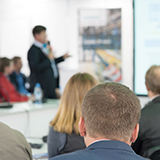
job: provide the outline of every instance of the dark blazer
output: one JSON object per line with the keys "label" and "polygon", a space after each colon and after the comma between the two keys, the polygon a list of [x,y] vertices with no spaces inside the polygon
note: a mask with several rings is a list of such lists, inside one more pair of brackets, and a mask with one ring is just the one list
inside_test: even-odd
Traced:
{"label": "dark blazer", "polygon": [[[57,81],[54,77],[53,69],[52,69],[50,60],[48,58],[42,51],[42,50],[34,45],[32,45],[28,52],[28,60],[31,74],[30,75],[30,91],[33,92],[35,84],[38,82],[40,83],[44,93],[44,96],[47,98],[53,98],[53,99],[57,98],[56,96],[55,89],[57,86]],[[55,62],[58,63],[61,61],[62,61],[62,57],[61,57],[56,60],[55,58]]]}
{"label": "dark blazer", "polygon": [[55,157],[50,159],[51,160],[145,160],[145,159],[135,154],[135,153],[129,145],[123,142],[117,141],[110,141],[104,140],[102,141],[94,142],[84,150],[73,152],[71,153],[58,156]]}
{"label": "dark blazer", "polygon": [[[19,85],[17,81],[15,72],[13,72],[10,76],[9,74],[9,78],[11,82],[15,87],[18,92],[19,90]],[[21,74],[23,78],[24,84],[23,84],[25,88],[25,82],[26,84],[27,80],[26,76],[22,73]]]}
{"label": "dark blazer", "polygon": [[78,150],[84,149],[86,148],[85,145],[83,137],[82,138],[79,134],[78,136],[74,131],[71,135],[68,135],[68,134],[55,131],[53,127],[50,127],[48,136],[47,140],[48,148],[48,157],[51,158],[58,155],[66,153],[68,153]]}
{"label": "dark blazer", "polygon": [[150,157],[151,154],[157,150],[160,149],[160,96],[158,97],[157,97],[147,104],[145,106],[142,110],[141,113],[140,125],[140,129],[138,138],[134,144],[132,146],[136,153],[145,157]]}

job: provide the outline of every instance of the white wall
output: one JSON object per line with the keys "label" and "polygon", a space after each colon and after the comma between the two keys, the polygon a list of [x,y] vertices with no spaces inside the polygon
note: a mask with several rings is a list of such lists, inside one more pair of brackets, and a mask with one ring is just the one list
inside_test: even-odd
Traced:
{"label": "white wall", "polygon": [[48,37],[53,44],[53,48],[55,48],[58,52],[62,54],[68,50],[66,35],[67,31],[65,26],[66,8],[66,0],[22,0],[24,1],[18,0],[0,0],[0,56],[6,56],[10,58],[16,55],[21,56],[24,64],[23,71],[29,75],[28,65],[27,58],[27,52],[29,48],[33,42],[32,29],[35,25],[43,25],[47,27],[48,31]]}
{"label": "white wall", "polygon": [[[34,26],[40,24],[46,26],[48,30],[48,35],[50,39],[54,49],[57,51],[57,55],[60,55],[67,51],[73,56],[61,66],[62,70],[61,71],[61,85],[63,89],[65,85],[70,76],[76,72],[78,68],[78,9],[83,8],[122,8],[122,62],[123,82],[132,89],[133,83],[133,15],[132,0],[22,0],[0,0],[0,56],[5,56],[12,57],[18,55],[22,57],[24,65],[23,71],[29,74],[28,63],[26,59],[28,50],[33,41],[31,31]],[[74,70],[73,72],[64,70],[67,68]]]}

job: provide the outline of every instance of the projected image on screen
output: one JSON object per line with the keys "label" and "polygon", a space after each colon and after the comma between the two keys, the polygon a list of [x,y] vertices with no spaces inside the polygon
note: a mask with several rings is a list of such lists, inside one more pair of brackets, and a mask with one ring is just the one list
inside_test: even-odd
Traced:
{"label": "projected image on screen", "polygon": [[160,0],[134,0],[134,21],[135,47],[134,70],[134,90],[137,95],[147,95],[147,91],[145,85],[145,74],[148,69],[151,65],[160,65]]}

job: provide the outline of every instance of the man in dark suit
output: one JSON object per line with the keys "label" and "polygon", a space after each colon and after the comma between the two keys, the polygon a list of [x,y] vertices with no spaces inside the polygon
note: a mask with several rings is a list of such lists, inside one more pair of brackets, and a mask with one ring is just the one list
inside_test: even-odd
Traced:
{"label": "man in dark suit", "polygon": [[[151,66],[146,73],[145,78],[145,82],[148,93],[149,99],[150,97],[150,102],[147,104],[145,106],[142,110],[141,113],[140,126],[140,130],[138,138],[134,144],[132,146],[136,153],[140,155],[148,158],[151,157],[154,152],[159,151],[160,151],[160,123],[159,125],[160,119],[160,66],[159,66],[153,65],[155,66]],[[160,159],[160,155],[159,153],[159,158],[157,159]]]}
{"label": "man in dark suit", "polygon": [[136,95],[127,87],[121,84],[111,82],[107,83],[100,84],[94,87],[90,90],[88,92],[85,96],[83,100],[82,107],[82,117],[80,118],[79,127],[80,134],[84,137],[84,140],[87,147],[85,150],[78,151],[68,154],[61,155],[53,158],[50,160],[145,160],[143,158],[135,154],[135,153],[130,146],[136,139],[138,135],[139,127],[138,120],[139,122],[141,108],[140,106],[140,102]]}
{"label": "man in dark suit", "polygon": [[56,81],[57,83],[58,71],[56,65],[56,63],[61,63],[59,62],[65,61],[63,60],[69,56],[66,54],[63,56],[56,59],[55,58],[53,52],[51,48],[48,50],[45,43],[46,43],[47,37],[46,32],[46,28],[43,26],[35,26],[33,29],[33,35],[35,39],[35,41],[34,43],[31,47],[28,52],[28,60],[31,74],[30,75],[30,82],[31,88],[30,86],[30,91],[33,92],[35,85],[38,81],[40,83],[44,93],[44,96],[47,98],[53,98],[53,99],[57,98],[57,96],[55,92],[55,90],[57,86]]}

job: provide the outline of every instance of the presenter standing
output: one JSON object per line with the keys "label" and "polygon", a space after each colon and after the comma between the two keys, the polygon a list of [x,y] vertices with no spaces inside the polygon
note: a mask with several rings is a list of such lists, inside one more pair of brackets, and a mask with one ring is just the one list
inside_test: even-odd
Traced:
{"label": "presenter standing", "polygon": [[56,59],[50,46],[49,50],[47,45],[46,47],[46,41],[47,37],[46,32],[46,28],[43,26],[42,26],[38,25],[40,26],[35,26],[32,31],[33,35],[35,39],[34,43],[31,47],[28,52],[28,59],[30,70],[30,91],[33,92],[35,84],[40,82],[45,98],[49,98],[56,99],[57,97],[56,92],[57,84],[58,70],[56,66],[56,64],[61,62],[65,60],[65,58],[69,57],[67,53],[63,56]]}

